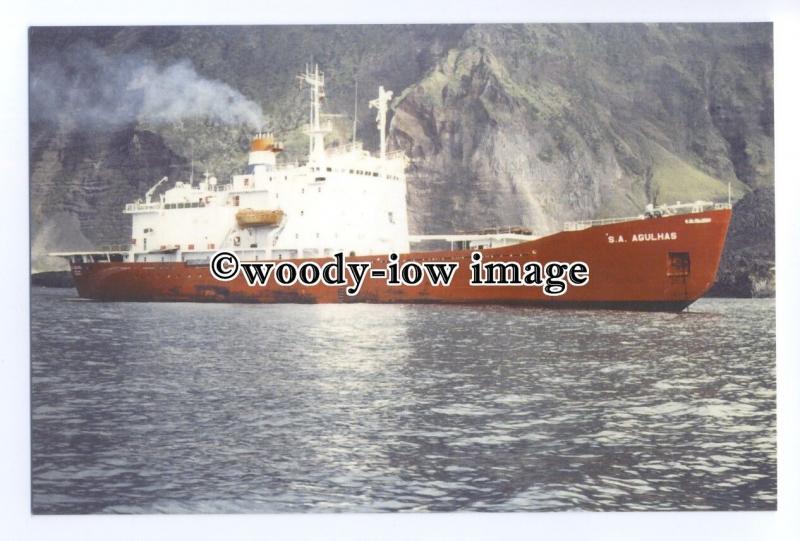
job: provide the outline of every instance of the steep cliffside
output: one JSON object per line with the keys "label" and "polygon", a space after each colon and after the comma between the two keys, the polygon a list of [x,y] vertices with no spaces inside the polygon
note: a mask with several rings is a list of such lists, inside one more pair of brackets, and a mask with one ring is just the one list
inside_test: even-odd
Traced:
{"label": "steep cliffside", "polygon": [[775,240],[774,187],[761,187],[748,194],[738,202],[735,207],[718,275],[718,281],[710,292],[711,296],[734,297],[767,297],[775,295]]}
{"label": "steep cliffside", "polygon": [[[31,95],[31,196],[34,270],[56,269],[58,263],[42,256],[47,251],[107,242],[123,242],[129,237],[127,220],[119,213],[124,203],[139,197],[160,177],[182,178],[208,170],[224,179],[242,165],[248,134],[262,126],[285,134],[288,160],[303,156],[307,144],[299,131],[306,118],[305,97],[292,78],[307,63],[319,62],[328,77],[328,112],[344,113],[329,144],[344,143],[351,134],[354,81],[359,85],[359,137],[375,149],[374,113],[364,106],[379,83],[395,91],[390,129],[390,147],[403,149],[412,159],[409,174],[409,206],[412,231],[430,233],[497,225],[525,224],[543,233],[557,229],[564,220],[638,214],[646,203],[725,198],[729,182],[736,199],[760,188],[757,205],[743,205],[758,217],[769,211],[773,171],[771,25],[509,25],[166,28],[84,28],[32,29],[30,39]],[[738,294],[754,288],[741,280],[741,259],[726,256],[720,278]],[[749,237],[746,223],[735,236]],[[754,244],[764,245],[765,239],[752,236]]]}
{"label": "steep cliffside", "polygon": [[[421,81],[400,95],[392,124],[393,142],[413,156],[411,201],[415,225],[423,230],[504,223],[510,220],[545,231],[555,229],[563,220],[638,213],[646,202],[725,198],[729,182],[737,199],[752,188],[772,183],[771,56],[769,28],[734,25],[562,25],[473,26]],[[443,213],[442,208],[454,208],[457,212]]]}

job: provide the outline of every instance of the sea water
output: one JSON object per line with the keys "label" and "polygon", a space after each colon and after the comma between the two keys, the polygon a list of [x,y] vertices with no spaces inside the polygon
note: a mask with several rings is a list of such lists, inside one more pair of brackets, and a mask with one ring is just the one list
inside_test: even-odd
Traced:
{"label": "sea water", "polygon": [[173,303],[98,303],[78,299],[74,290],[33,288],[31,308],[32,446],[32,507],[34,513],[137,513],[395,511],[693,510],[776,509],[775,354],[775,300],[703,299],[682,314],[431,305],[256,305]]}

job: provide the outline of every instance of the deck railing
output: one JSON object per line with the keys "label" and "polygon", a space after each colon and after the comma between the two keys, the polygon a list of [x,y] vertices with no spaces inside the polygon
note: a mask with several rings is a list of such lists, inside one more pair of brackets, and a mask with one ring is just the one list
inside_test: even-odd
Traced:
{"label": "deck railing", "polygon": [[714,210],[729,209],[732,207],[731,203],[717,203],[706,201],[698,201],[691,203],[679,203],[672,205],[662,205],[658,207],[648,208],[645,213],[637,216],[574,221],[564,223],[564,231],[578,231],[592,227],[648,218],[654,217],[669,216],[680,214],[688,214],[702,212],[708,210]]}
{"label": "deck railing", "polygon": [[564,223],[564,231],[577,231],[596,226],[625,222],[644,218],[644,215],[633,217],[624,217],[601,219],[587,220],[567,222]]}
{"label": "deck railing", "polygon": [[131,250],[132,246],[129,244],[103,244],[105,245],[100,245],[97,251],[102,252],[127,252]]}
{"label": "deck railing", "polygon": [[125,212],[132,212],[150,210],[158,210],[162,208],[162,202],[146,203],[137,201],[133,203],[129,203],[125,205]]}

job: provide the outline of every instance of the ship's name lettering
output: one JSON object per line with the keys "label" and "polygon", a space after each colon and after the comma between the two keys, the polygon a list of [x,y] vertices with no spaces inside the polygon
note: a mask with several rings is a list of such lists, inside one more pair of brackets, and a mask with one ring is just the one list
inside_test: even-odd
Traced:
{"label": "ship's name lettering", "polygon": [[[231,281],[240,276],[249,286],[265,286],[272,283],[282,286],[291,286],[297,284],[308,286],[324,285],[342,287],[348,296],[356,296],[368,279],[383,279],[386,285],[413,287],[424,285],[436,287],[449,287],[454,281],[461,263],[450,261],[402,261],[399,255],[394,253],[388,255],[385,266],[372,267],[374,263],[383,262],[382,258],[373,258],[368,261],[348,261],[340,251],[327,264],[312,260],[300,261],[240,261],[235,253],[223,251],[216,254],[209,263],[209,269],[213,277],[221,281]],[[570,286],[581,287],[589,282],[589,265],[581,261],[567,263],[555,261],[545,263],[530,261],[522,263],[515,261],[483,261],[483,253],[476,251],[471,254],[469,268],[456,283],[472,286],[527,286],[540,287],[546,296],[557,296],[565,294]]]}
{"label": "ship's name lettering", "polygon": [[608,243],[611,244],[619,244],[629,242],[649,242],[654,241],[677,240],[677,232],[671,232],[645,233],[632,233],[628,239],[623,235],[617,235],[611,234],[607,235]]}

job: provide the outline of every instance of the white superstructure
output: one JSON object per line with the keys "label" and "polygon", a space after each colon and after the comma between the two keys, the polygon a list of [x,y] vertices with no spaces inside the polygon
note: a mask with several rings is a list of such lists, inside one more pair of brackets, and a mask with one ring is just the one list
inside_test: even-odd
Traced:
{"label": "white superstructure", "polygon": [[305,132],[309,138],[308,162],[304,164],[280,165],[276,159],[283,147],[271,134],[260,133],[251,142],[247,173],[234,176],[229,183],[222,184],[208,174],[198,183],[179,181],[155,198],[155,190],[168,179],[161,179],[142,200],[126,205],[124,212],[132,216],[131,248],[126,257],[128,261],[203,261],[219,250],[235,251],[240,258],[255,260],[324,257],[340,251],[347,255],[364,255],[409,252],[406,199],[405,158],[401,153],[386,153],[386,115],[391,94],[380,86],[378,98],[369,103],[378,109],[377,123],[381,134],[380,153],[374,157],[356,141],[342,149],[326,149],[324,139],[331,126],[321,122],[321,103],[324,96],[324,75],[316,68],[298,77],[310,87],[310,120]]}

